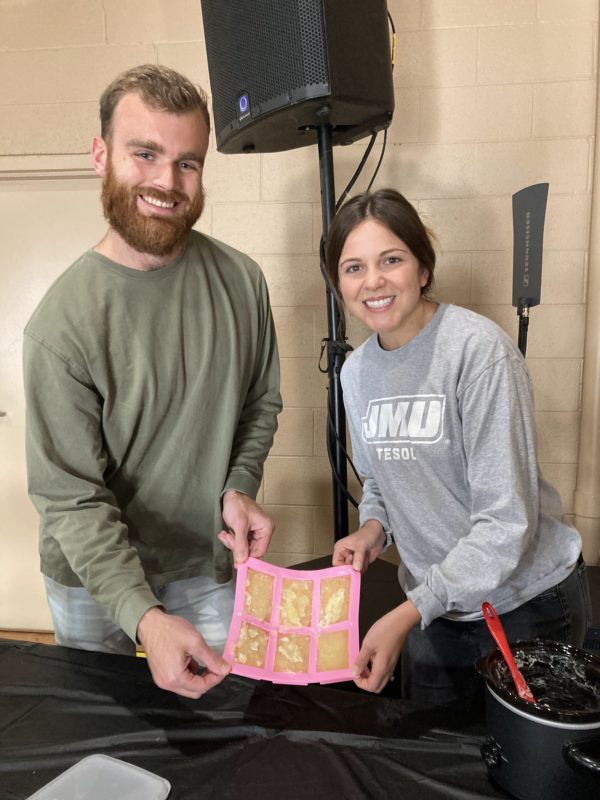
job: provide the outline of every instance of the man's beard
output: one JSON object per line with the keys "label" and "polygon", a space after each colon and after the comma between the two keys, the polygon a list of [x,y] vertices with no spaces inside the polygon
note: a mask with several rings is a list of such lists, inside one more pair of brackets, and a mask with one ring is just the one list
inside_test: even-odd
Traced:
{"label": "man's beard", "polygon": [[[177,191],[161,191],[154,188],[128,185],[118,179],[109,158],[106,167],[106,173],[103,181],[101,198],[105,217],[111,226],[134,251],[161,257],[171,254],[185,239],[202,212],[204,204],[204,191],[202,185],[196,196],[190,200],[187,195]],[[168,203],[176,202],[187,203],[187,209],[178,215],[170,217],[146,216],[139,211],[137,203],[139,194]]]}

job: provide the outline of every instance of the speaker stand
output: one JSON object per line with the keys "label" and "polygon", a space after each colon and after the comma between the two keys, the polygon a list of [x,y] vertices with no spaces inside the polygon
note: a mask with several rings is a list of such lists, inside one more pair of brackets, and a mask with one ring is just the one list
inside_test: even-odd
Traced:
{"label": "speaker stand", "polygon": [[[328,328],[327,348],[328,400],[328,421],[326,435],[333,476],[334,540],[338,540],[348,534],[347,473],[346,452],[346,423],[340,376],[347,348],[346,343],[338,340],[341,313],[335,296],[327,285],[326,293]],[[325,242],[335,212],[335,193],[331,127],[328,123],[317,126],[321,195],[323,238]]]}

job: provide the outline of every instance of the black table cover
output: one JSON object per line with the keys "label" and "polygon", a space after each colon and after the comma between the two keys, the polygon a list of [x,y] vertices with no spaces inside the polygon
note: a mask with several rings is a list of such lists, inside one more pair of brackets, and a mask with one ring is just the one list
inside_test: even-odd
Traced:
{"label": "black table cover", "polygon": [[232,676],[199,700],[188,700],[158,689],[152,682],[145,660],[7,640],[0,643],[0,800],[22,800],[81,759],[96,752],[116,757],[154,772],[170,781],[172,800],[215,798],[222,800],[319,800],[323,798],[401,798],[405,800],[498,798],[507,796],[489,783],[479,749],[484,737],[484,723],[447,710],[407,714],[399,699],[369,695],[342,685],[279,686]]}
{"label": "black table cover", "polygon": [[[0,639],[0,800],[23,800],[84,757],[98,752],[128,761],[166,778],[172,785],[170,800],[352,800],[397,798],[401,800],[472,800],[509,796],[491,784],[479,748],[485,737],[484,718],[445,708],[411,713],[397,697],[397,681],[388,685],[381,697],[361,692],[352,684],[283,686],[231,676],[199,700],[187,700],[154,686],[145,660]],[[402,600],[393,565],[377,561],[366,574],[361,595],[360,627],[362,636],[375,619]],[[594,622],[599,619],[600,568],[591,568]],[[311,569],[330,565],[328,558],[297,566]]]}

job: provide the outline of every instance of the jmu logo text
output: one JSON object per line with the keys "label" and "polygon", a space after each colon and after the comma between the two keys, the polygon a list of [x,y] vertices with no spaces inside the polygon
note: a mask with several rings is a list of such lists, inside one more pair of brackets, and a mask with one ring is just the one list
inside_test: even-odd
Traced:
{"label": "jmu logo text", "polygon": [[362,436],[364,441],[370,444],[410,445],[431,444],[439,441],[443,433],[443,416],[445,400],[445,395],[414,395],[378,399],[370,401],[366,415],[362,420]]}

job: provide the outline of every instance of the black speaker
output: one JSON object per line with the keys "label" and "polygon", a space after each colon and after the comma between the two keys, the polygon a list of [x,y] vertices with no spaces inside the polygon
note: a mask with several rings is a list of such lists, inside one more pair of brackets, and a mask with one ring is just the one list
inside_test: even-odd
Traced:
{"label": "black speaker", "polygon": [[317,141],[316,127],[324,123],[331,126],[333,144],[347,144],[390,124],[394,108],[390,38],[386,0],[201,0],[218,151],[226,153],[282,151],[313,144]]}

